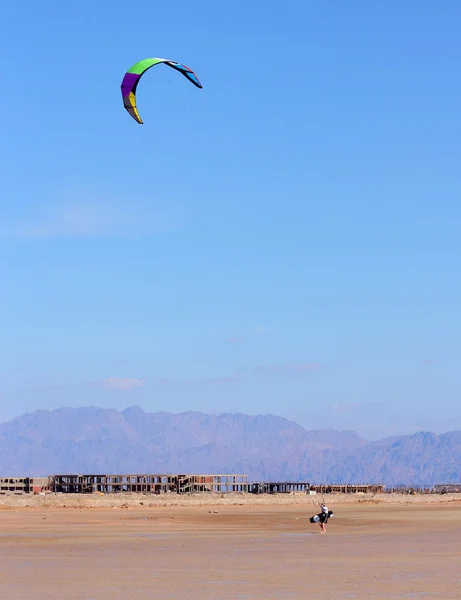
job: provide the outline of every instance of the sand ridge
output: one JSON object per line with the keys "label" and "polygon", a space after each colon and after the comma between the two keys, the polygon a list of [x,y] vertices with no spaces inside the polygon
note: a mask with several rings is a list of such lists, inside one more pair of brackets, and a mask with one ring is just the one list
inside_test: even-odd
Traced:
{"label": "sand ridge", "polygon": [[436,504],[454,502],[461,502],[461,494],[418,494],[414,495],[406,494],[344,494],[340,493],[320,494],[311,496],[305,493],[273,494],[263,494],[259,495],[242,493],[214,494],[201,493],[188,495],[184,494],[148,494],[132,493],[110,494],[56,494],[52,493],[43,495],[6,495],[0,496],[0,510],[6,508],[19,508],[48,506],[58,508],[74,507],[81,508],[135,507],[145,505],[152,507],[159,506],[258,506],[277,505],[281,506],[298,505],[305,505],[318,506],[323,501],[333,504],[343,503],[362,504]]}

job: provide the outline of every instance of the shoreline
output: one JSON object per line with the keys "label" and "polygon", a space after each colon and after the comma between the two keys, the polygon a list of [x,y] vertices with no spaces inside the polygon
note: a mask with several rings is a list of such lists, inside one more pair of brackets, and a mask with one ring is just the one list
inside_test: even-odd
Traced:
{"label": "shoreline", "polygon": [[259,495],[240,493],[218,494],[220,493],[184,495],[170,494],[155,495],[138,493],[100,494],[52,494],[42,495],[8,495],[0,496],[0,510],[38,508],[42,507],[59,509],[74,508],[83,509],[132,508],[228,506],[266,507],[275,506],[317,506],[324,500],[328,505],[351,504],[407,505],[461,503],[461,493],[443,494],[418,494],[414,495],[394,493],[382,494],[370,494],[360,493],[354,494],[334,493],[312,496],[302,493],[278,494],[263,494]]}

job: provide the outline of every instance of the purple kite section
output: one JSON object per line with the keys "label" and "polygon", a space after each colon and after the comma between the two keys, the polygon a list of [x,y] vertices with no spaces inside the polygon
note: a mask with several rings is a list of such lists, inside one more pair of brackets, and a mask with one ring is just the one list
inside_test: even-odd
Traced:
{"label": "purple kite section", "polygon": [[125,97],[130,96],[129,95],[140,76],[139,74],[130,73],[126,73],[122,82],[121,87],[122,93],[122,97]]}

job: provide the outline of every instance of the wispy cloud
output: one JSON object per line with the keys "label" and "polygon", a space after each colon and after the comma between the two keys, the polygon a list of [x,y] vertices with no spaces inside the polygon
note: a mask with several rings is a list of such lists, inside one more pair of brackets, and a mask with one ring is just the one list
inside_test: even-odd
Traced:
{"label": "wispy cloud", "polygon": [[227,340],[229,344],[240,344],[246,341],[244,337],[232,337]]}
{"label": "wispy cloud", "polygon": [[[127,391],[152,385],[167,386],[229,386],[258,377],[284,375],[301,376],[323,368],[321,364],[313,362],[302,362],[293,364],[248,366],[238,368],[230,372],[213,375],[206,375],[187,378],[170,376],[145,377],[139,378],[110,376],[104,379],[86,380],[65,384],[56,383],[34,387],[22,390],[21,395],[38,391],[45,392],[51,392],[88,387],[92,389],[103,389],[117,391]],[[334,408],[340,411],[340,405],[336,404]]]}
{"label": "wispy cloud", "polygon": [[383,402],[364,401],[362,402],[357,402],[335,403],[332,407],[335,411],[342,412],[352,412],[369,408],[373,409],[374,408],[379,408],[383,406]]}
{"label": "wispy cloud", "polygon": [[120,378],[110,377],[103,381],[103,385],[106,389],[115,390],[129,390],[140,387],[144,386],[144,381],[140,379],[136,378]]}
{"label": "wispy cloud", "polygon": [[196,385],[217,386],[225,386],[234,384],[254,377],[276,375],[290,375],[295,376],[307,374],[322,368],[322,364],[311,362],[301,362],[292,364],[249,367],[243,367],[235,370],[230,373],[226,373],[214,375],[200,376],[190,378],[174,377],[169,376],[165,377],[160,376],[149,379],[120,378],[110,377],[103,382],[106,389],[126,390],[150,384],[172,386]]}
{"label": "wispy cloud", "polygon": [[234,374],[218,376],[201,377],[192,379],[171,378],[165,377],[158,377],[153,380],[153,382],[159,385],[228,385],[236,382],[242,379],[242,376],[237,373]]}
{"label": "wispy cloud", "polygon": [[206,377],[199,379],[199,383],[207,385],[229,385],[241,380],[243,377],[237,374],[228,376]]}
{"label": "wispy cloud", "polygon": [[227,385],[251,378],[257,376],[269,376],[286,375],[297,376],[307,374],[322,368],[322,365],[315,363],[293,363],[295,364],[277,365],[263,365],[252,367],[244,367],[237,369],[229,375],[212,377],[202,377],[196,381],[201,384],[216,384]]}
{"label": "wispy cloud", "polygon": [[20,238],[32,240],[66,237],[121,236],[142,235],[163,232],[178,228],[180,224],[179,216],[167,215],[162,211],[156,210],[148,203],[132,203],[128,205],[114,201],[102,201],[96,199],[92,201],[82,200],[50,204],[41,212],[34,213],[27,219],[22,218],[10,219],[2,217],[0,227],[0,238]]}
{"label": "wispy cloud", "polygon": [[255,326],[252,331],[257,334],[263,334],[268,332],[269,331],[268,327],[264,326]]}
{"label": "wispy cloud", "polygon": [[251,367],[243,367],[235,370],[229,374],[210,376],[204,376],[192,379],[170,378],[163,378],[159,377],[153,380],[155,383],[159,384],[220,385],[229,385],[256,376],[285,375],[299,376],[313,372],[319,369],[323,368],[321,364],[312,362],[302,362],[293,364],[277,365],[263,365]]}
{"label": "wispy cloud", "polygon": [[321,369],[322,367],[321,363],[311,362],[302,362],[298,363],[281,365],[262,365],[254,367],[253,371],[258,374],[263,375],[292,374],[306,374]]}
{"label": "wispy cloud", "polygon": [[164,385],[186,385],[192,383],[190,380],[183,379],[179,378],[167,377],[157,377],[153,380],[155,384]]}
{"label": "wispy cloud", "polygon": [[435,359],[424,359],[420,362],[421,366],[428,368],[431,368],[439,366],[440,362],[439,360]]}

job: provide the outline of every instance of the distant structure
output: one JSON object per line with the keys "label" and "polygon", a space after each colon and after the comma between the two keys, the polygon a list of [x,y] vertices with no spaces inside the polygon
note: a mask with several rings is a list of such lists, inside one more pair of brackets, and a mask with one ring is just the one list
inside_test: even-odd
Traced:
{"label": "distant structure", "polygon": [[385,486],[380,484],[312,484],[308,482],[256,482],[250,484],[250,492],[257,494],[294,493],[304,492],[312,495],[317,493],[321,494],[336,493],[383,493],[385,490]]}
{"label": "distant structure", "polygon": [[433,489],[434,489],[435,493],[445,494],[448,493],[461,493],[461,483],[457,484],[439,484],[435,485]]}
{"label": "distant structure", "polygon": [[95,475],[55,475],[50,477],[50,488],[57,493],[118,493],[127,492],[155,494],[170,493],[186,494],[204,492],[230,493],[235,492],[248,492],[249,485],[247,475],[237,474],[182,474],[178,475],[166,474],[139,474]]}
{"label": "distant structure", "polygon": [[382,484],[314,484],[316,485],[311,485],[310,490],[320,494],[335,493],[342,493],[346,494],[355,493],[384,493],[386,486]]}
{"label": "distant structure", "polygon": [[388,487],[382,484],[332,484],[328,483],[314,484],[306,481],[296,482],[279,482],[269,481],[249,482],[247,475],[243,474],[59,474],[46,477],[0,477],[0,495],[45,494],[49,493],[70,494],[114,494],[121,493],[166,494],[173,493],[180,494],[213,493],[227,494],[233,493],[272,494],[285,494],[302,493],[311,495],[318,494],[355,494],[359,493],[368,494],[396,493],[405,494],[434,494],[461,493],[461,484],[441,484],[425,487],[404,486]]}
{"label": "distant structure", "polygon": [[224,493],[241,492],[249,492],[249,484],[247,475],[241,474],[111,474],[58,474],[43,478],[20,478],[16,477],[0,478],[0,494],[6,494],[19,495],[33,493],[74,493],[83,494],[100,493],[105,494],[129,492],[134,493],[159,494],[166,493],[188,494],[204,492]]}
{"label": "distant structure", "polygon": [[7,478],[0,478],[0,494],[4,495],[6,494],[21,495],[27,493],[38,493],[50,491],[50,484],[49,477],[34,478],[24,477],[26,478],[9,477]]}
{"label": "distant structure", "polygon": [[310,483],[306,482],[255,482],[250,484],[250,492],[254,494],[264,494],[287,493],[292,493],[303,492],[308,493],[310,489]]}

